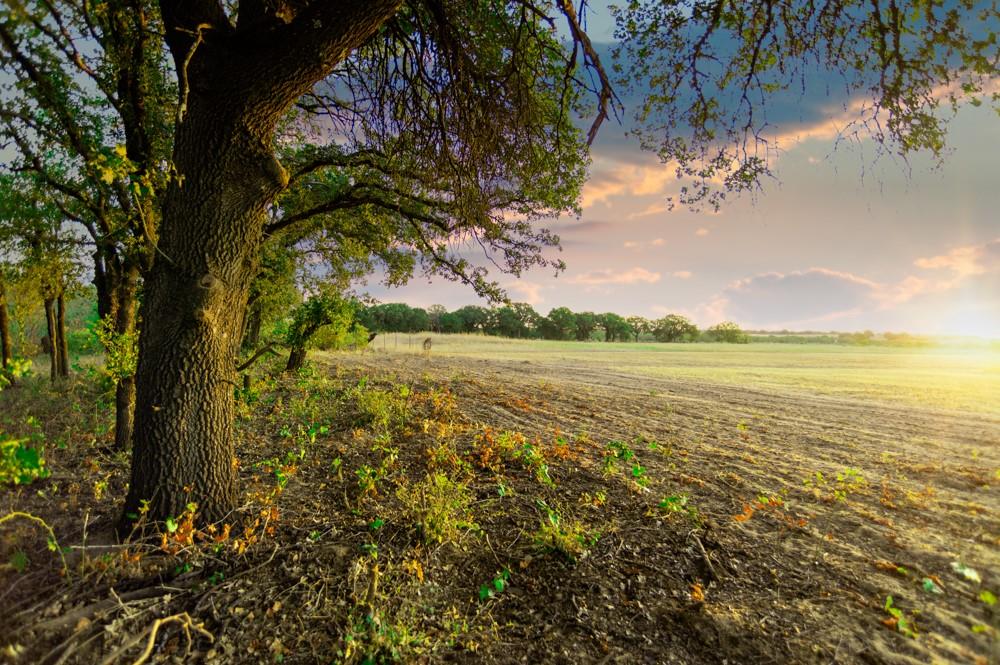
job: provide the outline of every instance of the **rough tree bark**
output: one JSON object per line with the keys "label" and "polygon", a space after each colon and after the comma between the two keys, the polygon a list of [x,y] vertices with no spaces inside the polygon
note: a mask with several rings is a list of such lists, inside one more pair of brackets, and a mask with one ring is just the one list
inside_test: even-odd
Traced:
{"label": "rough tree bark", "polygon": [[181,106],[174,139],[173,164],[182,180],[173,179],[164,196],[159,241],[154,264],[145,282],[139,355],[131,479],[120,530],[124,531],[144,500],[149,501],[148,519],[159,520],[180,514],[189,502],[196,503],[199,523],[232,520],[237,503],[236,466],[233,432],[235,365],[251,277],[255,274],[267,210],[288,182],[288,175],[274,156],[273,136],[282,114],[353,49],[365,42],[398,8],[400,0],[354,0],[350,2],[315,2],[291,23],[260,32],[250,6],[234,29],[218,4],[161,0],[167,40],[181,77]]}
{"label": "rough tree bark", "polygon": [[65,294],[61,292],[56,300],[56,325],[57,337],[53,339],[53,356],[58,356],[58,372],[61,377],[68,377],[69,373],[68,342],[66,335]]}
{"label": "rough tree bark", "polygon": [[2,281],[0,283],[0,368],[6,369],[9,365],[12,359],[12,345],[5,287]]}

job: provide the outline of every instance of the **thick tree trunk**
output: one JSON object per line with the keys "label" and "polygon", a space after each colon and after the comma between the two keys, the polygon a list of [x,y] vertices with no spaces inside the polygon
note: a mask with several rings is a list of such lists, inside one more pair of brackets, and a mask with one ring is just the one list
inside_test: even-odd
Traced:
{"label": "thick tree trunk", "polygon": [[250,137],[245,129],[217,112],[229,104],[218,101],[210,110],[193,105],[176,135],[174,162],[184,177],[183,188],[174,183],[166,194],[157,257],[145,284],[138,368],[131,481],[124,514],[137,513],[142,500],[150,501],[149,519],[160,520],[180,514],[189,502],[196,502],[199,523],[232,520],[237,503],[236,464],[232,426],[234,411],[235,364],[250,281],[254,274],[267,209],[288,178],[269,148],[271,127],[265,137]]}
{"label": "thick tree trunk", "polygon": [[[134,374],[127,377],[120,378],[116,386],[115,437],[115,449],[120,450],[128,450],[132,442],[136,396],[136,379]],[[136,327],[136,298],[138,286],[139,270],[137,266],[128,266],[124,278],[118,281],[114,300],[117,306],[114,313],[115,333],[119,335],[133,334]]]}
{"label": "thick tree trunk", "polygon": [[12,359],[12,344],[5,288],[4,284],[0,281],[0,368],[6,369],[9,365]]}
{"label": "thick tree trunk", "polygon": [[59,375],[58,360],[58,353],[55,351],[57,343],[57,326],[54,305],[54,299],[46,298],[44,301],[44,308],[46,320],[47,334],[47,341],[42,345],[46,348],[42,350],[49,355],[50,361],[50,379],[54,382]]}
{"label": "thick tree trunk", "polygon": [[289,356],[285,370],[287,372],[294,372],[299,370],[303,365],[307,355],[306,347],[295,347],[290,350]]}
{"label": "thick tree trunk", "polygon": [[[185,74],[171,160],[177,172],[164,195],[155,261],[144,283],[131,475],[120,531],[127,531],[129,516],[149,500],[148,519],[159,520],[180,514],[189,502],[197,504],[197,523],[231,520],[237,504],[236,465],[233,431],[235,366],[251,279],[256,273],[264,225],[269,207],[288,183],[288,175],[274,156],[274,129],[289,107],[398,10],[401,0],[367,0],[363,2],[316,2],[289,26],[276,29],[270,42],[259,35],[239,39],[219,4],[162,2],[166,39],[178,70]],[[249,7],[239,17],[239,32],[254,31],[255,12]]]}
{"label": "thick tree trunk", "polygon": [[54,355],[58,355],[59,359],[58,371],[60,376],[68,378],[69,372],[68,341],[66,336],[65,307],[65,298],[62,292],[58,297],[56,302],[57,306],[56,310],[57,338],[54,342]]}

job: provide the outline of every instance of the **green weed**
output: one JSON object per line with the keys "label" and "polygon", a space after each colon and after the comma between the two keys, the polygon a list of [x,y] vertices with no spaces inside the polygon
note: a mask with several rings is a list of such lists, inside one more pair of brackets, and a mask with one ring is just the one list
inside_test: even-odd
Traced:
{"label": "green weed", "polygon": [[403,504],[404,513],[417,527],[425,543],[455,542],[464,531],[478,528],[474,522],[471,510],[472,495],[467,485],[452,479],[442,473],[431,473],[420,483],[399,488],[397,496]]}

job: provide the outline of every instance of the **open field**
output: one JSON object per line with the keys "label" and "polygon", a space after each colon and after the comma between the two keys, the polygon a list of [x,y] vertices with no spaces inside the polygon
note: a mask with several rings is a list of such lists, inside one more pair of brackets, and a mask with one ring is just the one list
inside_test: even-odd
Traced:
{"label": "open field", "polygon": [[47,407],[43,428],[53,477],[4,493],[0,512],[17,509],[44,516],[68,551],[68,575],[55,575],[55,559],[31,523],[0,526],[0,557],[23,551],[31,564],[22,572],[0,571],[1,647],[14,641],[26,649],[19,662],[97,662],[121,647],[120,663],[134,660],[155,618],[188,613],[215,641],[193,632],[190,652],[181,626],[163,627],[153,658],[203,662],[370,662],[681,663],[1000,663],[998,610],[985,592],[1000,594],[1000,417],[997,412],[998,357],[960,352],[822,347],[529,343],[473,337],[435,337],[428,357],[402,335],[373,342],[376,353],[316,353],[314,374],[274,379],[262,374],[252,395],[240,399],[238,458],[246,499],[237,533],[214,546],[178,543],[176,532],[117,546],[109,533],[127,477],[125,456],[106,449],[106,421],[87,382],[62,385],[56,401],[43,381],[0,393],[3,427],[14,432],[21,414]]}
{"label": "open field", "polygon": [[[582,366],[612,370],[620,374],[640,377],[667,378],[676,381],[718,383],[749,388],[866,399],[929,407],[1000,414],[1000,350],[954,347],[917,349],[813,344],[802,345],[761,343],[742,345],[715,343],[679,344],[616,344],[519,340],[473,335],[431,335],[434,357],[461,357],[541,363],[551,366]],[[372,342],[372,349],[394,353],[418,353],[425,335],[388,334]]]}

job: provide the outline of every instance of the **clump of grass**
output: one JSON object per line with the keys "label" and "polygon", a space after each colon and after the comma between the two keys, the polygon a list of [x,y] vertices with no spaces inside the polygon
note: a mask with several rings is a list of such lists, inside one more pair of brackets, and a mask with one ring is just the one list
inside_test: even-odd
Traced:
{"label": "clump of grass", "polygon": [[570,562],[575,563],[586,556],[590,550],[599,540],[600,534],[588,530],[579,521],[564,522],[559,513],[544,502],[540,500],[536,502],[543,513],[539,527],[532,536],[534,544],[544,553],[554,553],[560,555]]}
{"label": "clump of grass", "polygon": [[468,530],[477,528],[471,511],[472,495],[466,484],[452,479],[442,473],[431,473],[426,476],[424,480],[414,485],[400,487],[396,494],[403,505],[404,513],[417,527],[424,542],[428,544],[457,541],[461,534]]}

